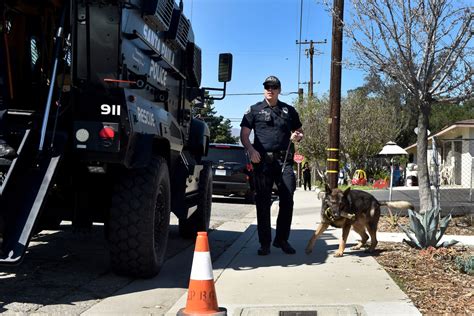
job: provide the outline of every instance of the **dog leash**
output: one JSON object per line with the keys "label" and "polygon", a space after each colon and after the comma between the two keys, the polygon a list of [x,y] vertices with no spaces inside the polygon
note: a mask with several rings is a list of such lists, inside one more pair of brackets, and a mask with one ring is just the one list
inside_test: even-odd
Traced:
{"label": "dog leash", "polygon": [[291,143],[291,138],[290,140],[285,154],[285,158],[284,161],[282,165],[281,173],[282,175],[286,164],[287,159],[290,147],[292,142]]}

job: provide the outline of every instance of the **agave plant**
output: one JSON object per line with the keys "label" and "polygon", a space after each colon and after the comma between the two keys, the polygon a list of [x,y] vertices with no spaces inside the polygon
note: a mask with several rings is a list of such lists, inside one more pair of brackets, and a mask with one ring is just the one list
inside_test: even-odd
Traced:
{"label": "agave plant", "polygon": [[456,240],[446,241],[438,245],[438,244],[446,230],[451,220],[451,214],[443,218],[440,215],[440,208],[435,206],[430,210],[427,211],[423,214],[416,213],[412,210],[408,208],[409,220],[410,224],[408,228],[399,224],[399,227],[405,232],[409,239],[409,240],[404,239],[402,240],[412,247],[420,249],[425,249],[431,246],[435,248],[448,247],[458,243]]}

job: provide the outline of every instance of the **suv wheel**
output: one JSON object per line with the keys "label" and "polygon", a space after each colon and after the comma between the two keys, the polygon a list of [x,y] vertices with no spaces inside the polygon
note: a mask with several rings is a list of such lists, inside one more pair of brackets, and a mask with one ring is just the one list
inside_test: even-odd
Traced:
{"label": "suv wheel", "polygon": [[179,219],[179,232],[182,237],[187,238],[194,238],[197,236],[197,232],[202,231],[208,231],[210,223],[212,200],[212,167],[211,163],[207,161],[203,161],[203,169],[200,174],[199,183],[199,189],[198,198],[199,200],[196,211],[188,219]]}
{"label": "suv wheel", "polygon": [[108,237],[110,245],[111,263],[112,268],[117,274],[138,277],[152,277],[158,273],[163,263],[167,246],[170,215],[170,183],[168,167],[165,159],[161,157],[154,157],[147,168],[128,170],[122,174],[116,186],[112,201],[108,230]]}

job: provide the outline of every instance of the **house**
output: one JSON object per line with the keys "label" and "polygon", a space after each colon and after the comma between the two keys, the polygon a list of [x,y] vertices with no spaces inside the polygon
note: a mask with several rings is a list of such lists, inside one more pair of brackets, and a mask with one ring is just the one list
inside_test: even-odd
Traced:
{"label": "house", "polygon": [[[433,167],[433,160],[432,139],[436,137],[438,148],[438,159],[440,166],[440,184],[444,185],[459,186],[465,188],[472,188],[474,179],[474,119],[469,119],[456,122],[428,138],[428,162],[430,173],[432,175]],[[404,149],[408,152],[410,161],[416,164],[417,158],[417,145],[414,144]]]}

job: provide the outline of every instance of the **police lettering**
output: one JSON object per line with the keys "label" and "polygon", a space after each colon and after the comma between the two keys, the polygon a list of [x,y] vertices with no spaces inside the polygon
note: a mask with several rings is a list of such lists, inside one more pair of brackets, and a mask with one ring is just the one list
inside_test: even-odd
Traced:
{"label": "police lettering", "polygon": [[150,64],[149,75],[151,78],[155,80],[159,83],[163,85],[165,85],[167,76],[167,74],[165,70],[155,62],[152,60]]}
{"label": "police lettering", "polygon": [[[161,54],[172,64],[174,64],[175,56],[174,52],[158,37],[157,33],[151,30],[145,23],[143,29],[143,34],[146,40]],[[150,77],[159,83],[165,86],[167,75],[167,71],[160,66],[154,61],[151,59],[150,68],[148,72]]]}

